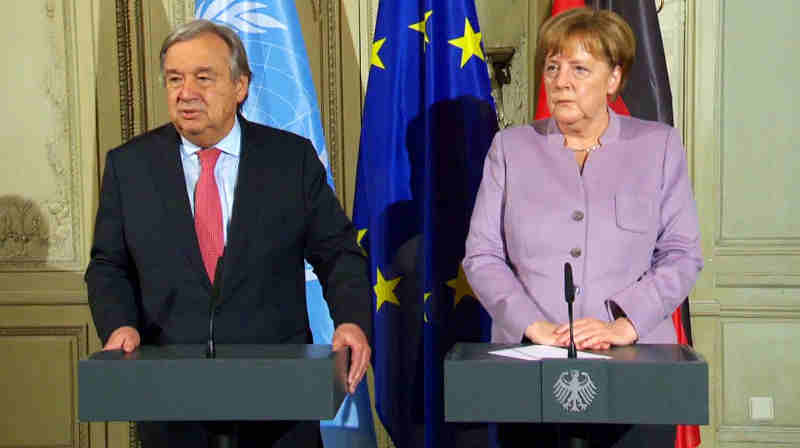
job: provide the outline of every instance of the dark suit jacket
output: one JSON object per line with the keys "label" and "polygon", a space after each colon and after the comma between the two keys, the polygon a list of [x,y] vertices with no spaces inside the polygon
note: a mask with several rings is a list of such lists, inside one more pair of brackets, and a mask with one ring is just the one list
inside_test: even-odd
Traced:
{"label": "dark suit jacket", "polygon": [[[309,141],[293,134],[252,123],[239,117],[242,130],[242,150],[222,274],[222,302],[214,321],[217,343],[306,343],[311,341],[305,298],[304,256],[311,263],[321,283],[335,323],[354,322],[369,336],[371,332],[371,298],[365,260],[355,242],[354,230],[326,182],[325,171]],[[138,328],[144,344],[204,343],[208,336],[208,319],[211,284],[204,269],[196,237],[179,154],[180,136],[170,123],[132,140],[107,154],[90,264],[86,273],[91,310],[100,338],[105,342],[114,330],[126,324]]]}

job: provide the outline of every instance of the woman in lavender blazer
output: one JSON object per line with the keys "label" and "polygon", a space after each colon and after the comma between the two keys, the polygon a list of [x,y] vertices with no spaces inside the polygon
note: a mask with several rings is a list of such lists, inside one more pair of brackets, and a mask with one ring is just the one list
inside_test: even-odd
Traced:
{"label": "woman in lavender blazer", "polygon": [[[564,299],[564,263],[571,263],[576,286],[574,335],[577,349],[600,349],[636,343],[676,343],[676,336],[670,316],[690,292],[702,265],[697,213],[687,169],[686,155],[677,130],[663,124],[617,115],[606,106],[621,90],[634,58],[635,42],[632,30],[622,18],[612,12],[578,8],[548,19],[540,28],[539,55],[551,118],[498,132],[488,153],[466,244],[464,268],[475,294],[493,319],[492,341],[518,343],[526,339],[535,343],[565,346],[569,341],[567,309]],[[596,446],[670,446],[674,441],[674,427],[652,428],[620,426],[589,437]],[[523,435],[534,431],[539,440],[557,430],[544,425],[525,425]],[[585,424],[574,431],[588,431]]]}

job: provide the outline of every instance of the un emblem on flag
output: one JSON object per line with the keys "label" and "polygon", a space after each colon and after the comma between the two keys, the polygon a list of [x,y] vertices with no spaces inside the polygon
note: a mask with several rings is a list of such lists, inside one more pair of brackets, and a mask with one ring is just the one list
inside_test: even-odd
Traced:
{"label": "un emblem on flag", "polygon": [[588,409],[597,394],[598,390],[588,373],[580,371],[576,369],[571,369],[565,371],[560,374],[553,387],[554,397],[564,410],[569,412],[580,413]]}

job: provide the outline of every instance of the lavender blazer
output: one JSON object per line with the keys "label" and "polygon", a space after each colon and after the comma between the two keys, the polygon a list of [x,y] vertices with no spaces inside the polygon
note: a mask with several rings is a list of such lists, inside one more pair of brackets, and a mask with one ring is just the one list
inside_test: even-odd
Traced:
{"label": "lavender blazer", "polygon": [[563,137],[552,118],[505,130],[495,136],[486,161],[466,244],[466,254],[463,265],[472,289],[493,319],[492,336],[493,342],[520,342],[527,327],[535,321],[567,322],[567,309],[564,299],[564,262],[571,263],[577,290],[574,306],[575,318],[592,317],[611,322],[617,316],[616,304],[634,324],[642,343],[676,343],[676,337],[670,316],[690,292],[703,265],[696,207],[688,174],[685,152],[676,129],[659,123],[620,116],[609,110],[611,122],[600,140],[604,146],[590,154],[581,176],[572,152],[563,147]]}

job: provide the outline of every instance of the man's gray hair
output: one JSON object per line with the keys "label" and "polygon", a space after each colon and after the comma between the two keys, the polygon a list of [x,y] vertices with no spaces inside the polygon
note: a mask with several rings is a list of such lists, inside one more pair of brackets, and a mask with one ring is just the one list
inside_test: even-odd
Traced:
{"label": "man's gray hair", "polygon": [[160,66],[162,78],[165,78],[164,67],[166,54],[170,47],[177,43],[191,40],[203,34],[209,33],[220,37],[226,44],[230,51],[230,60],[229,64],[231,79],[236,80],[244,74],[251,82],[253,74],[250,69],[244,45],[238,36],[233,30],[226,26],[217,24],[211,21],[202,19],[197,19],[179,26],[167,36],[162,45],[160,52]]}

